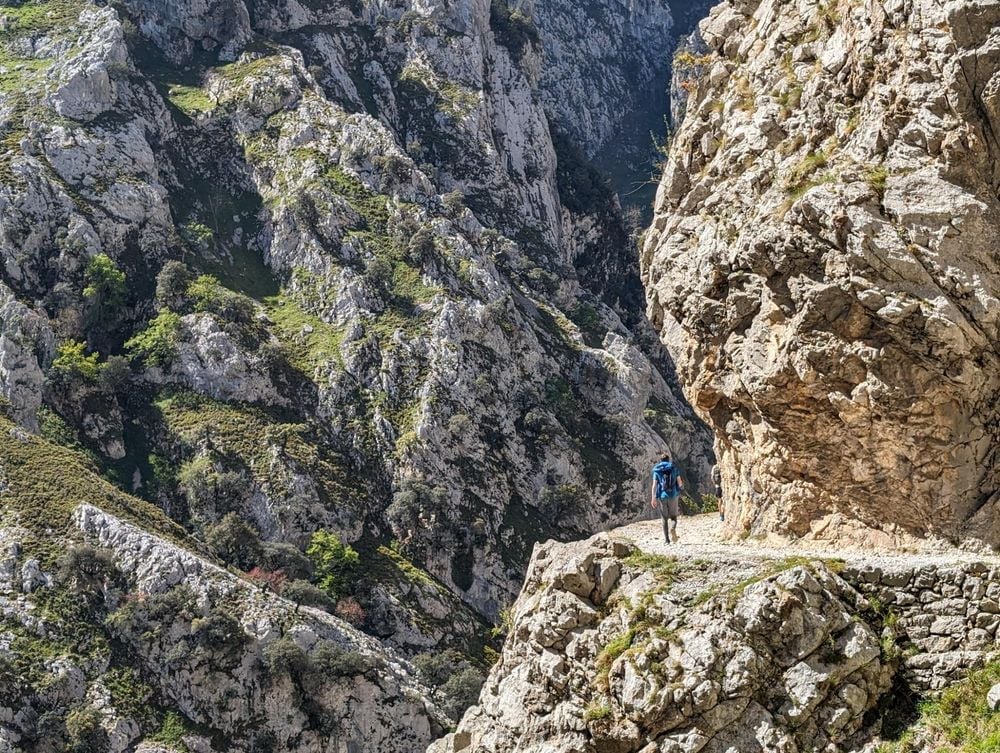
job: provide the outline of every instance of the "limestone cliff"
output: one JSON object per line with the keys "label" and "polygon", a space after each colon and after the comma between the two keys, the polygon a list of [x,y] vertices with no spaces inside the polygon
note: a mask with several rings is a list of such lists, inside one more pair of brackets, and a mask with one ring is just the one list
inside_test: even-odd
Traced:
{"label": "limestone cliff", "polygon": [[1000,572],[996,560],[959,559],[954,557],[854,557],[844,560],[768,559],[742,553],[704,558],[696,547],[674,558],[642,552],[629,542],[603,536],[570,545],[547,543],[536,548],[522,594],[512,611],[510,635],[477,705],[467,712],[456,732],[430,746],[429,753],[629,753],[765,753],[803,751],[837,753],[874,750],[882,732],[889,733],[901,703],[959,680],[990,657],[997,637]]}
{"label": "limestone cliff", "polygon": [[535,0],[523,8],[535,19],[543,52],[540,74],[540,85],[546,109],[555,125],[564,131],[591,156],[616,139],[636,111],[640,110],[650,84],[660,79],[668,68],[674,40],[672,11],[666,0],[628,0],[569,2],[557,0]]}
{"label": "limestone cliff", "polygon": [[699,28],[710,51],[696,80],[658,192],[655,220],[645,239],[642,261],[650,314],[674,356],[688,398],[713,429],[733,531],[778,532],[791,536],[856,537],[882,544],[924,534],[1000,542],[996,457],[998,294],[998,85],[1000,5],[994,2],[749,2],[721,2]]}
{"label": "limestone cliff", "polygon": [[[541,535],[576,536],[632,517],[645,498],[645,469],[656,451],[673,444],[695,485],[710,468],[707,435],[664,377],[667,364],[644,323],[629,243],[613,193],[573,150],[557,159],[538,84],[547,69],[533,20],[501,2],[185,2],[32,0],[0,10],[0,254],[3,260],[0,317],[0,389],[19,423],[62,443],[80,443],[119,485],[156,503],[198,534],[233,512],[265,538],[304,547],[315,529],[327,529],[369,552],[397,540],[406,554],[481,615],[494,617],[513,596],[531,546]],[[393,640],[435,643],[409,618],[367,626]],[[609,18],[622,16],[617,2],[608,2]],[[657,28],[670,26],[662,6]]]}
{"label": "limestone cliff", "polygon": [[0,418],[0,606],[0,752],[27,753],[62,750],[92,753],[124,753],[139,750],[212,751],[327,751],[337,744],[354,751],[413,753],[440,734],[449,721],[411,665],[397,653],[335,615],[282,598],[266,584],[222,567],[190,536],[149,503],[130,497],[99,477],[84,455],[53,445]]}

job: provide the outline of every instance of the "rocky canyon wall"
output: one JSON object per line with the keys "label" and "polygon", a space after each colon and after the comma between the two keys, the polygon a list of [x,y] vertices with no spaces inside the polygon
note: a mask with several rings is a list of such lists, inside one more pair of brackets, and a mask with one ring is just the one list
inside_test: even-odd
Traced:
{"label": "rocky canyon wall", "polygon": [[[575,537],[632,518],[645,499],[647,468],[658,450],[672,444],[694,480],[708,476],[709,439],[677,393],[644,319],[631,248],[615,197],[585,162],[557,156],[539,84],[547,69],[542,44],[559,45],[510,4],[477,0],[454,2],[126,2],[109,7],[78,0],[33,0],[0,11],[3,70],[0,91],[0,391],[18,423],[63,442],[79,443],[120,486],[155,502],[192,530],[203,530],[233,512],[268,540],[304,545],[321,527],[369,550],[397,539],[412,558],[482,614],[494,616],[513,598],[532,543],[541,536]],[[618,30],[632,11],[611,0],[587,6]],[[669,28],[666,9],[651,3],[636,12],[656,15],[655,28]],[[604,62],[606,72],[633,59],[625,54]],[[599,24],[591,33],[597,45],[608,36]]]}
{"label": "rocky canyon wall", "polygon": [[740,0],[718,4],[699,28],[710,52],[696,61],[704,73],[692,82],[686,118],[674,141],[657,197],[655,219],[645,238],[642,263],[651,318],[675,357],[685,392],[698,412],[713,427],[732,530],[889,543],[925,535],[1000,543],[997,488],[997,435],[1000,208],[997,198],[1000,114],[1000,4],[993,2],[789,2]]}

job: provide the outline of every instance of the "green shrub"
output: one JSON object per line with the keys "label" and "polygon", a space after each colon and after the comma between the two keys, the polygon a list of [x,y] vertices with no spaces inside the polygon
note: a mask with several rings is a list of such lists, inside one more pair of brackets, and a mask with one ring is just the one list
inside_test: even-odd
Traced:
{"label": "green shrub", "polygon": [[155,298],[158,306],[179,312],[183,307],[186,300],[188,289],[193,280],[193,276],[189,269],[182,262],[171,260],[166,263],[157,275],[156,280]]}
{"label": "green shrub", "polygon": [[880,197],[884,196],[889,172],[887,168],[883,165],[869,167],[864,172],[864,178],[869,185]]}
{"label": "green shrub", "polygon": [[264,542],[263,546],[262,567],[272,572],[281,571],[289,580],[306,580],[313,575],[313,566],[308,557],[295,546],[286,542]]}
{"label": "green shrub", "polygon": [[442,203],[447,212],[452,215],[457,215],[464,211],[465,207],[465,199],[464,194],[460,191],[456,190],[442,195]]}
{"label": "green shrub", "polygon": [[631,567],[651,572],[660,583],[668,585],[673,582],[677,575],[678,569],[677,560],[673,557],[648,553],[637,550],[624,560],[625,564]]}
{"label": "green shrub", "polygon": [[713,58],[713,54],[697,55],[687,50],[683,50],[674,54],[673,63],[674,70],[682,71],[704,66],[712,62]]}
{"label": "green shrub", "polygon": [[189,512],[192,518],[205,521],[215,520],[217,516],[227,514],[239,508],[241,502],[246,495],[247,481],[240,472],[220,470],[208,455],[200,455],[185,462],[178,471],[177,478],[187,500]]}
{"label": "green shrub", "polygon": [[224,561],[245,571],[251,569],[262,560],[263,551],[257,532],[246,523],[235,513],[228,513],[216,524],[206,529],[206,541],[215,553]]}
{"label": "green shrub", "polygon": [[314,584],[302,579],[286,582],[282,590],[282,595],[297,604],[321,609],[332,612],[336,603],[322,590]]}
{"label": "green shrub", "polygon": [[425,652],[417,655],[413,658],[412,662],[422,680],[432,687],[438,687],[444,684],[455,671],[464,664],[464,658],[455,648],[444,651]]}
{"label": "green shrub", "polygon": [[994,712],[989,708],[986,698],[991,687],[1000,681],[1000,662],[994,661],[982,669],[972,672],[966,680],[952,685],[944,690],[938,699],[922,703],[919,708],[919,717],[915,725],[896,740],[884,743],[879,748],[879,753],[911,753],[918,749],[912,745],[915,736],[925,737],[934,743],[933,749],[958,753],[992,753],[1000,749],[1000,712]]}
{"label": "green shrub", "polygon": [[374,663],[372,659],[356,651],[344,649],[329,641],[320,641],[313,650],[311,657],[312,663],[316,669],[324,675],[340,677],[345,677],[361,675],[366,673],[374,667]]}
{"label": "green shrub", "polygon": [[210,275],[200,275],[189,285],[187,294],[191,301],[195,312],[213,314],[225,321],[245,324],[253,321],[256,311],[254,302],[246,296],[236,293],[221,285],[215,277]]}
{"label": "green shrub", "polygon": [[142,632],[148,629],[156,630],[179,619],[190,622],[196,603],[194,593],[188,585],[180,585],[160,594],[154,594],[144,599],[129,600],[116,612],[108,617],[108,622],[111,626]]}
{"label": "green shrub", "polygon": [[125,343],[125,348],[132,358],[140,359],[147,367],[166,367],[176,358],[178,346],[180,342],[183,329],[183,323],[179,315],[170,311],[162,311],[150,323],[147,328],[133,337]]}
{"label": "green shrub", "polygon": [[147,457],[147,462],[150,468],[152,476],[150,482],[152,488],[162,490],[166,492],[172,491],[177,482],[176,466],[168,459],[156,453],[150,453]]}
{"label": "green shrub", "polygon": [[828,162],[828,155],[823,151],[812,151],[793,166],[785,181],[785,190],[789,195],[798,196],[814,184],[809,177],[818,170],[827,166]]}
{"label": "green shrub", "polygon": [[79,707],[71,710],[66,716],[65,725],[71,749],[75,751],[84,751],[99,750],[101,746],[102,729],[100,723],[100,717],[97,711],[90,707]]}
{"label": "green shrub", "polygon": [[541,491],[539,499],[539,512],[548,520],[554,522],[560,521],[567,516],[571,516],[581,502],[586,500],[585,491],[576,484],[562,484],[545,486]]}
{"label": "green shrub", "polygon": [[419,266],[434,258],[436,249],[434,239],[435,237],[433,228],[426,226],[420,226],[412,236],[408,244],[406,253],[408,261],[412,264]]}
{"label": "green shrub", "polygon": [[581,330],[588,345],[592,347],[600,347],[607,330],[603,325],[600,314],[594,306],[586,303],[581,303],[570,312],[569,318]]}
{"label": "green shrub", "polygon": [[335,533],[322,530],[313,533],[311,540],[306,552],[313,564],[318,586],[332,598],[337,599],[349,593],[352,587],[352,581],[360,562],[359,554],[349,545],[343,543]]}
{"label": "green shrub", "polygon": [[230,656],[234,656],[247,644],[248,636],[237,619],[223,608],[216,606],[204,617],[195,619],[191,623],[191,634],[198,648],[202,653],[209,654],[219,653]]}
{"label": "green shrub", "polygon": [[613,711],[609,705],[605,704],[594,703],[587,707],[584,716],[585,721],[599,721],[611,718],[613,715]]}
{"label": "green shrub", "polygon": [[429,686],[438,690],[441,696],[443,708],[450,717],[458,719],[467,708],[476,703],[484,680],[483,672],[474,667],[458,650],[451,649],[441,652],[428,652],[417,655],[413,660],[413,664],[421,678]]}
{"label": "green shrub", "polygon": [[80,381],[90,383],[96,383],[101,373],[101,365],[97,353],[86,354],[86,344],[80,341],[70,340],[59,345],[56,358],[52,361],[51,374],[64,381]]}
{"label": "green shrub", "polygon": [[483,658],[487,665],[487,666],[491,668],[497,664],[501,657],[500,653],[492,647],[488,645],[483,647]]}
{"label": "green shrub", "polygon": [[312,666],[309,657],[291,638],[280,638],[264,647],[264,657],[267,668],[273,675],[288,674],[298,677]]}
{"label": "green shrub", "polygon": [[467,667],[451,675],[445,683],[441,686],[440,691],[444,700],[444,709],[452,718],[459,719],[468,708],[477,702],[485,678],[481,672],[472,667]]}
{"label": "green shrub", "polygon": [[121,356],[111,355],[100,368],[99,378],[99,382],[102,387],[112,392],[117,392],[121,390],[130,382],[132,374],[128,359]]}
{"label": "green shrub", "polygon": [[149,737],[150,742],[158,743],[181,750],[187,750],[187,746],[183,742],[183,738],[188,732],[185,720],[178,713],[169,710],[164,716],[160,729],[155,733]]}
{"label": "green shrub", "polygon": [[404,539],[422,529],[421,516],[441,510],[445,502],[445,495],[442,490],[418,481],[406,480],[394,494],[391,502],[386,511],[386,516],[395,533]]}
{"label": "green shrub", "polygon": [[[215,237],[211,228],[196,220],[190,220],[180,227],[180,233],[181,237],[190,244],[204,250],[208,250],[214,245]],[[207,102],[207,107],[201,106],[194,109],[211,109],[211,100],[199,97],[190,87],[178,87],[171,87],[171,92],[185,99],[185,104],[199,104],[204,106]]]}
{"label": "green shrub", "polygon": [[67,585],[77,593],[90,594],[99,594],[106,582],[115,580],[119,574],[112,558],[111,552],[105,549],[99,549],[88,544],[82,544],[69,547],[59,559],[57,577],[59,582]]}
{"label": "green shrub", "polygon": [[682,510],[689,515],[718,512],[719,508],[719,499],[715,494],[700,494],[697,499],[687,494],[682,495],[680,502]]}
{"label": "green shrub", "polygon": [[141,718],[145,717],[149,712],[148,702],[153,692],[151,687],[141,680],[136,670],[130,667],[112,667],[102,676],[101,681],[108,690],[115,708],[122,713]]}
{"label": "green shrub", "polygon": [[111,258],[102,253],[91,258],[85,268],[83,296],[88,306],[88,315],[93,323],[106,323],[118,317],[125,300],[126,286],[126,277]]}

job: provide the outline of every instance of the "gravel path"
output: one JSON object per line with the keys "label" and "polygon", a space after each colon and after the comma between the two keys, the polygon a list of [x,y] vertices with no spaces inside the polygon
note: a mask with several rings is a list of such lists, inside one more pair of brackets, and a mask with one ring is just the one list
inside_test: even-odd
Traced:
{"label": "gravel path", "polygon": [[962,550],[939,542],[927,542],[920,547],[902,551],[887,551],[865,550],[833,545],[825,542],[807,541],[790,543],[765,540],[726,540],[724,527],[716,513],[692,516],[682,516],[678,522],[679,543],[667,545],[663,542],[662,524],[659,518],[641,521],[615,529],[611,533],[631,541],[644,551],[654,554],[664,554],[686,559],[741,561],[756,561],[780,559],[796,556],[843,560],[847,563],[891,569],[930,565],[955,564],[961,562],[983,562],[1000,566],[1000,557]]}

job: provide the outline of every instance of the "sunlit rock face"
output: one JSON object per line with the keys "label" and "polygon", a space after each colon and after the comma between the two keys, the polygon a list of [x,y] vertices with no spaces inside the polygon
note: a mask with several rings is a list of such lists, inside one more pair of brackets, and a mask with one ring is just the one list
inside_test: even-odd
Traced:
{"label": "sunlit rock face", "polygon": [[[669,360],[644,317],[633,246],[615,196],[579,155],[583,138],[605,139],[630,106],[630,83],[669,38],[670,15],[663,4],[591,3],[600,20],[583,36],[568,20],[550,27],[502,2],[327,2],[199,0],[170,4],[133,0],[109,8],[80,0],[54,0],[0,10],[3,71],[0,75],[0,392],[25,428],[55,427],[113,466],[118,481],[197,531],[235,512],[265,539],[304,547],[313,531],[325,527],[353,544],[400,542],[407,556],[478,614],[493,618],[513,599],[533,543],[546,537],[573,538],[632,519],[645,503],[648,467],[659,452],[672,446],[695,490],[712,466],[709,434],[680,396]],[[585,109],[596,96],[584,59],[613,42],[598,63],[610,97],[587,130],[555,144],[554,129],[570,132],[569,110],[547,110],[544,84],[557,66],[567,72],[559,100]],[[469,620],[417,628],[410,614],[396,633],[434,642]],[[113,296],[94,283],[94,260],[125,278]],[[544,12],[572,20],[576,5],[549,3]]]}
{"label": "sunlit rock face", "polygon": [[926,534],[1000,542],[997,492],[998,289],[998,128],[1000,124],[1000,43],[991,31],[1000,19],[997,3],[956,2],[944,6],[919,1],[894,3],[728,2],[716,6],[699,30],[710,51],[696,61],[705,71],[693,87],[658,193],[655,220],[645,239],[642,261],[651,317],[675,359],[686,394],[714,431],[732,530],[805,536],[859,538],[876,544]]}

